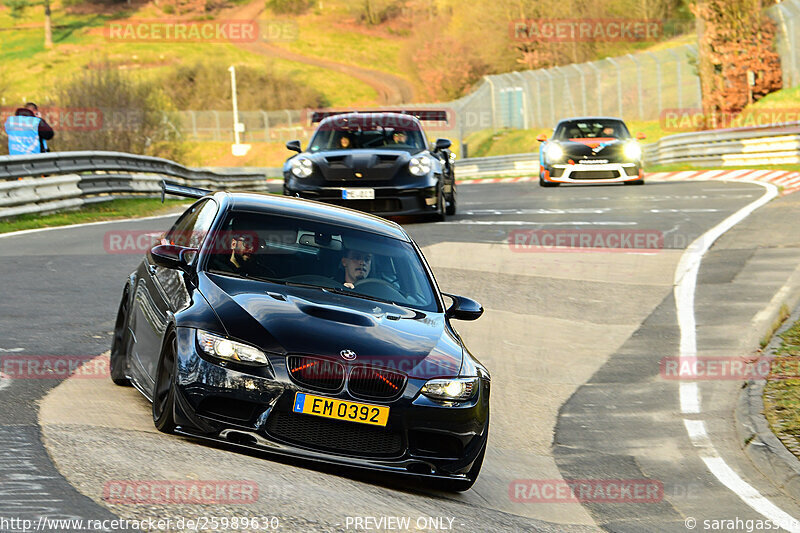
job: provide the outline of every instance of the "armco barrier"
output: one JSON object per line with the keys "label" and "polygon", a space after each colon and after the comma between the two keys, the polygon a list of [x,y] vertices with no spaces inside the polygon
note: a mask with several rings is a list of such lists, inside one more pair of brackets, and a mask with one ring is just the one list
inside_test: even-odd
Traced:
{"label": "armco barrier", "polygon": [[644,147],[645,163],[651,165],[667,165],[675,163],[687,163],[695,165],[720,168],[734,166],[795,164],[800,163],[800,122],[777,126],[773,125],[743,129],[714,130],[670,135]]}
{"label": "armco barrier", "polygon": [[154,196],[160,194],[160,181],[165,178],[178,184],[214,189],[267,191],[266,173],[244,169],[222,173],[204,169],[192,169],[165,159],[115,152],[88,152],[58,152],[25,156],[0,156],[0,184],[0,219],[24,214],[50,212],[123,197],[140,196]]}

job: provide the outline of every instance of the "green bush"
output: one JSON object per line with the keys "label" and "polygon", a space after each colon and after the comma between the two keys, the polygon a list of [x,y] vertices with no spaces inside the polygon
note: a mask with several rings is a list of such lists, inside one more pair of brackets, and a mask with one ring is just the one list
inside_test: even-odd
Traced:
{"label": "green bush", "polygon": [[[219,60],[214,60],[186,65],[181,65],[172,70],[162,84],[166,94],[179,110],[222,110],[229,109],[232,101],[229,64]],[[329,105],[323,95],[314,89],[289,78],[277,75],[268,68],[257,69],[247,65],[236,67],[238,105],[241,110],[272,110],[320,107]]]}
{"label": "green bush", "polygon": [[56,122],[52,124],[57,133],[50,145],[53,151],[90,150],[107,150],[165,157],[178,161],[182,158],[182,145],[176,141],[180,139],[181,130],[171,102],[156,83],[142,81],[130,73],[124,73],[106,62],[98,68],[87,69],[67,80],[56,93],[54,105],[60,111],[58,117],[75,117],[88,112],[100,117],[97,121],[82,123],[74,122],[71,128]]}

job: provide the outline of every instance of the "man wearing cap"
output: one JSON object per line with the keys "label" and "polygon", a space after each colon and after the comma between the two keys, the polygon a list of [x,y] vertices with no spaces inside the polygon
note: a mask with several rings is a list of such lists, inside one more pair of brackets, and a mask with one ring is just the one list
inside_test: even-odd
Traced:
{"label": "man wearing cap", "polygon": [[24,107],[17,109],[14,116],[9,116],[5,122],[5,131],[8,137],[8,145],[9,155],[25,155],[48,152],[46,141],[54,138],[54,130],[41,116],[35,103],[29,102]]}

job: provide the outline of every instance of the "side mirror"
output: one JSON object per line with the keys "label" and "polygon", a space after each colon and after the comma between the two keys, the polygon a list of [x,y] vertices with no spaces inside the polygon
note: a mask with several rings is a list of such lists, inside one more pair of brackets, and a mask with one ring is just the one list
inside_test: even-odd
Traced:
{"label": "side mirror", "polygon": [[302,151],[301,145],[299,140],[292,140],[287,142],[285,146],[289,150],[301,153]]}
{"label": "side mirror", "polygon": [[461,296],[446,293],[442,293],[446,296],[452,299],[454,303],[445,312],[446,317],[459,320],[467,320],[469,321],[478,319],[483,313],[484,309],[477,301]]}
{"label": "side mirror", "polygon": [[436,140],[435,145],[435,149],[438,151],[442,150],[447,149],[451,146],[452,142],[448,139],[442,138],[440,138]]}
{"label": "side mirror", "polygon": [[541,134],[537,136],[536,140],[539,142],[544,142],[548,139],[547,138],[546,134]]}
{"label": "side mirror", "polygon": [[175,245],[168,245],[158,245],[152,248],[149,253],[153,263],[161,267],[175,269],[187,270],[193,258],[192,255],[197,252],[197,248],[191,248]]}
{"label": "side mirror", "polygon": [[638,140],[642,140],[646,139],[646,135],[644,133],[640,132],[636,134],[636,139]]}

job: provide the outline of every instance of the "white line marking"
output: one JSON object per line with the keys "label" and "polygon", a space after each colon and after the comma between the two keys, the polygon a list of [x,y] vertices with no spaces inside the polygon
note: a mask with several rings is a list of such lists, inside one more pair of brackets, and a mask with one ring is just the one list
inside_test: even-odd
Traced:
{"label": "white line marking", "polygon": [[585,222],[577,221],[569,221],[553,222],[547,221],[543,222],[529,221],[490,221],[468,220],[457,220],[453,221],[436,222],[435,224],[456,225],[460,224],[467,225],[535,225],[556,226],[560,225],[579,226],[587,225],[608,226],[625,226],[638,225],[638,222],[606,221]]}
{"label": "white line marking", "polygon": [[1,391],[7,388],[11,385],[11,379],[1,372],[0,373],[0,391]]}
{"label": "white line marking", "polygon": [[3,348],[0,348],[0,352],[4,352],[13,353],[20,352],[24,351],[24,348],[18,347],[16,348],[11,348],[7,349]]}
{"label": "white line marking", "polygon": [[[696,357],[697,350],[696,339],[696,323],[694,311],[694,301],[697,276],[702,259],[710,247],[720,236],[778,195],[778,189],[774,184],[753,182],[765,188],[764,194],[758,199],[742,208],[696,239],[683,253],[676,269],[674,279],[675,285],[674,292],[676,303],[676,312],[681,335],[680,350],[680,359],[688,359]],[[736,494],[743,502],[768,519],[780,523],[784,529],[800,533],[800,528],[792,517],[773,504],[733,471],[718,454],[706,431],[704,421],[684,420],[684,424],[692,444],[701,450],[700,456],[711,473],[724,485]],[[700,412],[700,393],[696,383],[683,382],[680,387],[680,401],[682,414],[696,414]]]}

